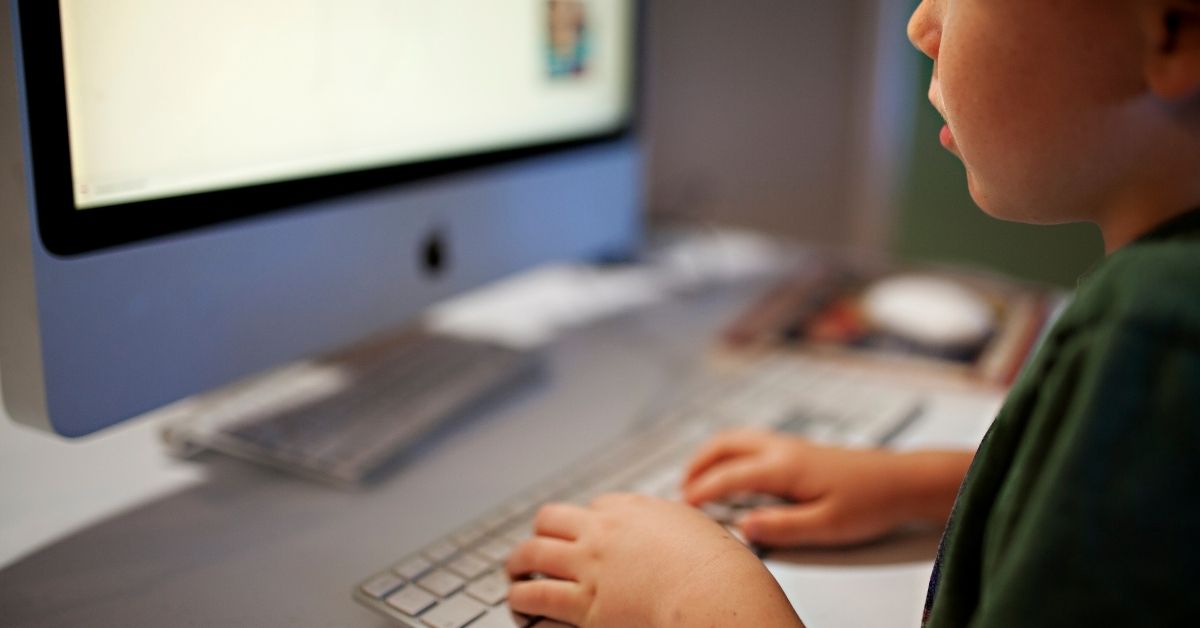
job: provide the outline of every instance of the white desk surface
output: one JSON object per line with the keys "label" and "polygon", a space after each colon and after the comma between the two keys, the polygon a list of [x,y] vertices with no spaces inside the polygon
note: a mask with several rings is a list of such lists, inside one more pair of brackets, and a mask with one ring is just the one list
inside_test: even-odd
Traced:
{"label": "white desk surface", "polygon": [[[752,282],[668,300],[631,276],[621,276],[607,294],[594,283],[584,289],[611,304],[619,291],[633,312],[564,334],[547,350],[553,379],[440,437],[384,485],[364,494],[340,493],[214,455],[195,462],[170,459],[158,441],[158,425],[172,418],[170,409],[79,443],[66,443],[0,420],[0,607],[15,625],[210,625],[381,626],[387,624],[349,600],[349,587],[357,580],[534,481],[568,465],[600,441],[617,437],[642,402],[672,384],[674,364],[702,357],[704,341],[756,292]],[[809,626],[917,626],[938,534],[928,533],[852,550],[796,552],[768,557],[768,564]],[[905,433],[898,446],[975,446],[1000,402],[995,395],[964,393],[939,397],[921,422]],[[478,307],[449,307],[437,318],[446,328],[537,343],[551,335],[544,330],[583,325],[613,308],[582,305],[578,300],[539,328],[530,327],[525,313],[509,312],[510,324],[488,322],[470,313]],[[557,277],[559,296],[542,300],[568,302],[564,285],[578,286],[578,269],[541,271]],[[753,275],[762,265],[755,262],[728,276]]]}

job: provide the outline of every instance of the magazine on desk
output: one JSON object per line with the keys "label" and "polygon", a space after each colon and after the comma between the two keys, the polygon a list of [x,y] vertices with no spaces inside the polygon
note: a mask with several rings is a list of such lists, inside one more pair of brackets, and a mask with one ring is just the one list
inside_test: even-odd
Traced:
{"label": "magazine on desk", "polygon": [[[921,373],[988,386],[1007,387],[1012,383],[1066,297],[1058,290],[990,274],[954,268],[852,264],[833,259],[809,260],[777,282],[727,326],[722,337],[722,351],[736,355],[767,351],[797,351],[837,357],[869,366],[902,367]],[[898,317],[917,318],[906,325],[890,324]],[[949,296],[953,312],[940,312]],[[905,303],[896,303],[897,292],[903,292]],[[923,296],[931,297],[928,303],[919,299]]]}

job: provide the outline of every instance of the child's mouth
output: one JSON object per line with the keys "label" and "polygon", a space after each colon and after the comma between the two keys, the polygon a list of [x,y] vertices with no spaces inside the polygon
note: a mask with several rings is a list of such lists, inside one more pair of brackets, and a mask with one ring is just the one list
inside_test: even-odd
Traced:
{"label": "child's mouth", "polygon": [[939,138],[941,143],[945,148],[953,153],[957,154],[957,146],[953,135],[947,123],[941,129]]}

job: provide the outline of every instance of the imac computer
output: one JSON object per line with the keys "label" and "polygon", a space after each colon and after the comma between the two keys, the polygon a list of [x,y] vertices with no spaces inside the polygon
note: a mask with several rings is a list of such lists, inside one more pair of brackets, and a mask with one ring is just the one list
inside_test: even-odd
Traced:
{"label": "imac computer", "polygon": [[638,246],[641,157],[635,132],[637,8],[636,0],[5,0],[0,31],[0,383],[4,408],[11,419],[69,437],[83,436],[171,402],[293,360],[342,347],[402,324],[435,300],[545,260],[620,257]]}

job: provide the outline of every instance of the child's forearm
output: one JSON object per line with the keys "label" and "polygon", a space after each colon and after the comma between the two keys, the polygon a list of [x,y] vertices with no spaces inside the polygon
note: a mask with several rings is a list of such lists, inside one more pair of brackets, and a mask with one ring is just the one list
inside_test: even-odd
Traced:
{"label": "child's forearm", "polygon": [[733,560],[723,564],[723,570],[696,574],[684,597],[674,605],[660,608],[663,614],[653,623],[658,626],[694,626],[700,628],[734,626],[752,626],[766,628],[805,628],[804,624],[774,577],[758,559],[745,560],[739,555]]}
{"label": "child's forearm", "polygon": [[974,457],[974,451],[920,451],[897,455],[898,473],[897,478],[899,486],[897,507],[903,518],[908,521],[930,523],[941,527],[948,519],[960,486]]}

